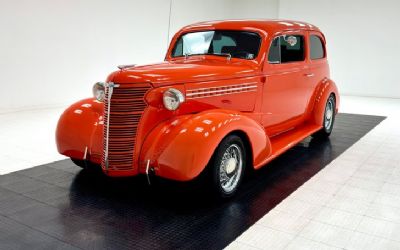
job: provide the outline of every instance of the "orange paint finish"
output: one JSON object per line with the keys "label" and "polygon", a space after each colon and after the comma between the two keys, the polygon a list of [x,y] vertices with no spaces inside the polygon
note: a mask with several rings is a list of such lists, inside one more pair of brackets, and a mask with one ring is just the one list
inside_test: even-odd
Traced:
{"label": "orange paint finish", "polygon": [[100,163],[102,153],[103,129],[103,104],[92,98],[88,98],[80,101],[72,105],[64,111],[59,120],[56,132],[56,139],[58,151],[62,154],[77,159],[84,159],[86,150],[86,158],[95,163]]}
{"label": "orange paint finish", "polygon": [[338,89],[333,81],[328,79],[324,79],[318,86],[315,96],[315,98],[313,108],[310,114],[310,122],[316,124],[321,124],[323,120],[325,106],[324,105],[329,96],[332,94],[335,96],[336,105],[336,109],[335,111],[337,114],[340,103],[340,97],[338,93]]}
{"label": "orange paint finish", "polygon": [[[216,109],[218,110],[210,110],[191,115],[185,115],[174,118],[159,124],[147,137],[142,147],[141,162],[145,162],[150,159],[150,165],[155,167],[155,172],[160,176],[171,179],[183,181],[190,180],[199,175],[209,161],[209,157],[203,156],[211,156],[223,138],[230,133],[235,133],[246,131],[243,135],[249,142],[251,146],[253,154],[253,162],[257,164],[261,163],[271,152],[270,142],[266,135],[263,127],[255,121],[237,112],[233,112],[230,110]],[[142,165],[140,171],[145,174],[145,165]]]}
{"label": "orange paint finish", "polygon": [[[110,74],[105,82],[118,84],[118,99],[111,99],[111,114],[115,120],[111,120],[110,129],[122,131],[120,136],[108,138],[103,125],[106,121],[104,104],[93,99],[85,99],[73,105],[64,112],[59,121],[56,136],[57,145],[60,153],[75,159],[83,159],[100,164],[103,156],[107,153],[104,146],[107,140],[111,149],[116,150],[121,147],[120,140],[131,140],[130,148],[132,155],[127,155],[122,147],[120,153],[124,159],[130,159],[133,163],[130,169],[107,168],[102,162],[103,171],[110,176],[129,176],[146,173],[150,168],[155,175],[165,178],[182,181],[193,179],[204,170],[221,140],[230,133],[238,133],[249,142],[248,155],[252,155],[253,168],[260,168],[301,140],[322,128],[326,101],[331,94],[335,95],[337,113],[340,102],[339,94],[336,85],[330,78],[326,49],[323,58],[312,60],[310,54],[310,35],[317,35],[325,47],[325,37],[318,28],[307,23],[283,20],[264,21],[260,20],[230,20],[198,23],[183,28],[173,37],[164,62],[139,66],[128,66]],[[258,55],[250,59],[210,55],[194,55],[186,57],[173,57],[172,53],[176,43],[183,34],[211,30],[245,31],[257,33],[261,41]],[[283,35],[299,35],[304,37],[304,60],[285,63],[272,63],[268,61],[269,49],[274,38]],[[185,100],[175,112],[164,108],[163,94],[171,88],[179,90],[183,95]],[[142,109],[132,111],[124,104],[130,98],[136,102],[145,104]],[[150,87],[145,94],[137,95],[136,89],[145,85]],[[113,151],[114,157],[118,156],[119,152]],[[124,120],[128,124],[120,124]],[[135,132],[131,133],[133,127]]]}

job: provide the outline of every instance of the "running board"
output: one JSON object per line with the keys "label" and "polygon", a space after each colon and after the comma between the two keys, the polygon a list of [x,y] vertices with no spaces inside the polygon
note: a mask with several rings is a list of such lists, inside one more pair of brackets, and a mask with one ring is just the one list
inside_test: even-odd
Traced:
{"label": "running board", "polygon": [[271,155],[264,161],[258,165],[253,168],[257,169],[260,168],[294,146],[303,140],[307,137],[320,130],[323,127],[312,124],[305,124],[299,127],[298,127],[286,132],[275,136],[270,139],[272,150]]}

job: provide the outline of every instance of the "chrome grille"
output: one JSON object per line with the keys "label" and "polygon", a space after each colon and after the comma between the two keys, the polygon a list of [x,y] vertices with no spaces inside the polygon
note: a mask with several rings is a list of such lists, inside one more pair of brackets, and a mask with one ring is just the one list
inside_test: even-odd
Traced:
{"label": "chrome grille", "polygon": [[103,169],[114,170],[124,170],[126,171],[133,170],[134,164],[134,159],[136,136],[138,126],[143,112],[147,105],[144,100],[144,94],[152,87],[148,84],[132,85],[110,85],[108,84],[106,88],[106,93],[104,103],[104,136],[102,164]]}

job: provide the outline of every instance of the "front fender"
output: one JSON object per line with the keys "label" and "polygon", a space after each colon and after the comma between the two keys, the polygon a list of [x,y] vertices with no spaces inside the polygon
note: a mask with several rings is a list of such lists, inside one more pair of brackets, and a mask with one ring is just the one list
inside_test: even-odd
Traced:
{"label": "front fender", "polygon": [[156,175],[165,178],[182,181],[191,180],[200,174],[207,165],[216,148],[224,137],[228,134],[234,131],[240,131],[246,134],[252,151],[253,161],[253,165],[258,165],[271,154],[271,147],[269,139],[265,133],[264,128],[254,120],[240,113],[226,110],[208,110],[197,114],[183,115],[164,122],[159,125],[149,133],[144,142],[140,155],[140,172],[145,173],[146,167],[145,163],[150,159],[150,165],[155,171]]}
{"label": "front fender", "polygon": [[102,142],[102,138],[101,134],[103,130],[103,104],[92,98],[88,98],[75,103],[65,110],[59,119],[56,130],[56,143],[58,152],[66,156],[77,159],[83,159],[88,155],[92,156],[90,160],[97,163],[101,163]]}

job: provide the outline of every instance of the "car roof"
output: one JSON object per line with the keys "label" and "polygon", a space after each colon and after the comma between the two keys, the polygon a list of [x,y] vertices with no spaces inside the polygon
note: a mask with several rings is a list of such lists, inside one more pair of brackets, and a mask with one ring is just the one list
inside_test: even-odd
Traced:
{"label": "car roof", "polygon": [[229,20],[224,20],[212,21],[200,22],[189,25],[184,27],[181,31],[186,31],[211,28],[209,29],[246,29],[246,28],[262,30],[268,33],[273,33],[281,31],[300,30],[311,30],[320,32],[319,28],[311,24],[305,22],[299,21],[279,19],[233,19]]}

